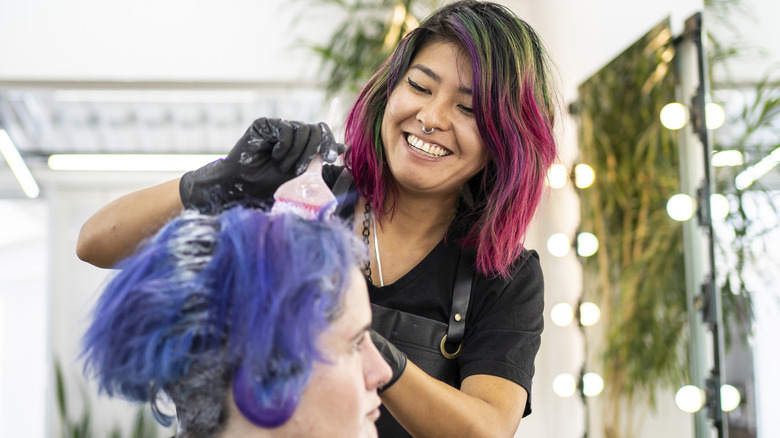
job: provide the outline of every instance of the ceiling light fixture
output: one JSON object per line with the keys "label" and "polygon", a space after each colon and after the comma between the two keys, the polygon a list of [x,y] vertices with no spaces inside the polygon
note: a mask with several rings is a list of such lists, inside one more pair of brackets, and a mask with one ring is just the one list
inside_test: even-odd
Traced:
{"label": "ceiling light fixture", "polygon": [[26,196],[30,198],[36,198],[40,195],[40,190],[38,185],[13,142],[5,129],[0,129],[0,151],[8,164],[10,168],[20,185]]}
{"label": "ceiling light fixture", "polygon": [[49,157],[48,164],[50,169],[58,171],[185,171],[196,169],[217,159],[225,157],[223,155],[203,154],[192,155],[188,154],[54,154]]}

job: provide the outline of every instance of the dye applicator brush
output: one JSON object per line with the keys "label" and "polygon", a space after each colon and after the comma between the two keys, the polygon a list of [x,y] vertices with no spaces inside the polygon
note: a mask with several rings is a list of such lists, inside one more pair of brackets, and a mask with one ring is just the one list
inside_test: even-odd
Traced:
{"label": "dye applicator brush", "polygon": [[331,214],[335,207],[336,199],[322,178],[322,155],[316,154],[304,173],[281,185],[274,194],[274,204],[272,208],[272,213],[292,212],[310,220],[317,218],[323,208],[331,210],[325,214]]}

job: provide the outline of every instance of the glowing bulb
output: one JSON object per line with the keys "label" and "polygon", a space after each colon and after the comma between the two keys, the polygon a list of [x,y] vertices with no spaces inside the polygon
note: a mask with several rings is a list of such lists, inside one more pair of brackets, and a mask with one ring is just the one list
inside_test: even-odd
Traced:
{"label": "glowing bulb", "polygon": [[591,166],[584,164],[577,164],[574,169],[575,177],[575,186],[581,189],[586,188],[593,184],[595,180],[595,173]]}
{"label": "glowing bulb", "polygon": [[554,164],[549,168],[548,173],[548,182],[550,187],[558,189],[563,188],[566,184],[568,177],[568,173],[564,165],[560,164]]}
{"label": "glowing bulb", "polygon": [[563,397],[570,397],[575,393],[576,389],[576,383],[575,378],[571,374],[563,373],[555,377],[553,381],[553,390],[558,396]]}
{"label": "glowing bulb", "polygon": [[715,130],[719,128],[724,124],[726,115],[724,110],[722,106],[717,103],[711,102],[706,104],[705,109],[706,125],[708,130]]}
{"label": "glowing bulb", "polygon": [[600,311],[599,307],[595,304],[591,302],[583,302],[580,306],[580,323],[584,326],[590,326],[595,325],[599,321],[600,317]]}
{"label": "glowing bulb", "polygon": [[687,385],[680,388],[675,395],[675,402],[679,409],[688,413],[694,413],[701,409],[705,400],[704,392],[699,388],[693,385]]}
{"label": "glowing bulb", "polygon": [[711,195],[710,201],[711,213],[713,219],[725,219],[728,215],[730,210],[729,201],[724,195],[715,193]]}
{"label": "glowing bulb", "polygon": [[563,233],[555,233],[548,238],[547,245],[548,252],[552,255],[558,257],[563,257],[567,255],[570,249],[571,244],[567,235]]}
{"label": "glowing bulb", "polygon": [[660,114],[660,119],[663,126],[671,130],[677,130],[682,128],[687,124],[689,116],[688,110],[684,105],[674,102],[676,103],[669,103],[662,108]]}
{"label": "glowing bulb", "polygon": [[599,395],[603,391],[604,385],[603,378],[598,374],[593,372],[584,374],[583,379],[583,393],[587,396],[591,397]]}
{"label": "glowing bulb", "polygon": [[571,324],[574,318],[572,306],[567,303],[557,303],[551,310],[550,316],[553,322],[557,325],[563,327],[567,326]]}
{"label": "glowing bulb", "polygon": [[711,163],[713,167],[738,166],[744,164],[744,159],[743,155],[740,151],[736,150],[724,150],[716,153],[712,156]]}
{"label": "glowing bulb", "polygon": [[599,244],[598,240],[594,234],[590,233],[584,232],[577,235],[577,252],[579,256],[583,257],[587,257],[591,256],[597,252]]}
{"label": "glowing bulb", "polygon": [[730,412],[737,408],[741,400],[741,396],[737,388],[731,385],[725,384],[721,386],[721,409],[726,412]]}
{"label": "glowing bulb", "polygon": [[693,216],[694,210],[694,202],[693,198],[685,194],[676,194],[671,197],[667,203],[667,214],[673,219],[677,221],[687,221]]}

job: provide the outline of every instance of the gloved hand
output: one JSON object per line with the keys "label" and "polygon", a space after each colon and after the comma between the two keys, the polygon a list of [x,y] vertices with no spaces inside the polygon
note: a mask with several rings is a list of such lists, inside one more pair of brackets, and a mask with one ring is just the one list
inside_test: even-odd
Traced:
{"label": "gloved hand", "polygon": [[310,124],[267,118],[258,118],[248,129],[224,159],[219,159],[196,170],[183,175],[179,187],[180,197],[185,208],[196,208],[203,212],[216,212],[222,210],[225,204],[249,198],[260,200],[270,198],[281,184],[304,172],[314,156],[319,152],[325,161],[332,162],[346,150],[346,146],[336,142],[330,129],[325,123]]}
{"label": "gloved hand", "polygon": [[373,342],[385,360],[390,366],[392,370],[392,376],[390,380],[382,386],[379,390],[380,393],[393,385],[401,376],[405,369],[407,362],[407,358],[406,354],[396,348],[393,344],[380,334],[373,329],[370,329],[370,335]]}

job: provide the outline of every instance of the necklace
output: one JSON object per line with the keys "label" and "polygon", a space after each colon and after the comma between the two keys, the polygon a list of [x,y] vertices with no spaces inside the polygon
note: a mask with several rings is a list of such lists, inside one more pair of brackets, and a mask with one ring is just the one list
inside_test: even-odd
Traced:
{"label": "necklace", "polygon": [[[362,233],[363,241],[368,248],[369,244],[369,237],[370,233],[369,229],[369,225],[371,225],[373,229],[375,253],[377,260],[377,265],[379,272],[379,277],[380,287],[384,286],[381,262],[378,243],[378,239],[376,229],[376,221],[375,216],[370,209],[370,204],[366,201],[364,213],[364,219],[362,223],[363,227]],[[364,274],[369,282],[373,283],[372,276],[372,271],[370,265],[370,261],[367,261],[364,267]]]}
{"label": "necklace", "polygon": [[[370,213],[370,205],[366,201],[364,213],[364,218],[362,224],[363,228],[362,233],[363,241],[368,248],[369,246],[369,235]],[[373,283],[372,278],[372,273],[370,265],[370,260],[367,260],[364,266],[364,274],[370,283]]]}

